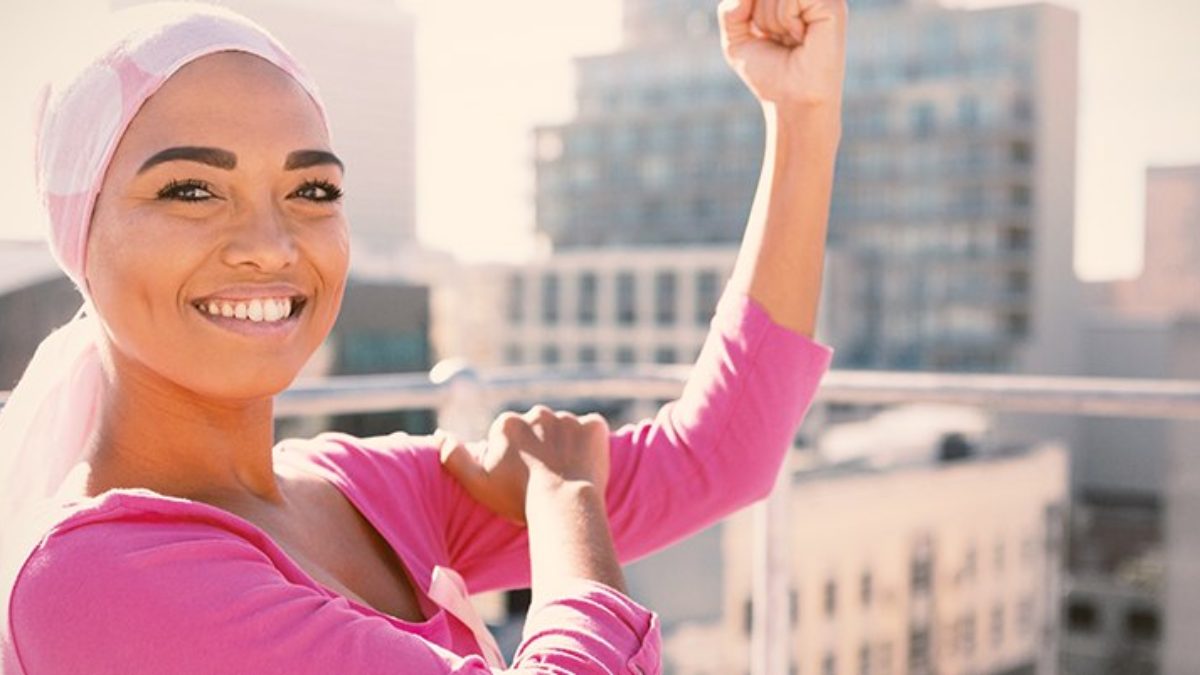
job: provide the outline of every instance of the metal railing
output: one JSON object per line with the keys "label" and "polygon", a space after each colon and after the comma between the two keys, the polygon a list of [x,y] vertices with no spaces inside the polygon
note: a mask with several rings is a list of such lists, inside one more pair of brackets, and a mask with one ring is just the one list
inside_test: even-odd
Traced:
{"label": "metal railing", "polygon": [[[523,367],[476,372],[462,362],[443,362],[427,374],[394,374],[301,380],[277,398],[276,415],[282,417],[420,409],[437,409],[439,425],[466,438],[481,438],[491,417],[505,403],[516,402],[623,399],[670,399],[679,395],[691,367],[663,366],[602,370],[550,371]],[[1151,380],[863,371],[833,371],[823,379],[817,402],[866,405],[908,403],[951,403],[1021,413],[1200,420],[1200,380]],[[756,506],[751,670],[756,673],[784,672],[787,659],[787,559],[780,542],[785,535],[781,514],[785,508],[790,481],[782,480],[768,499]],[[0,405],[7,399],[7,392],[1,392]]]}

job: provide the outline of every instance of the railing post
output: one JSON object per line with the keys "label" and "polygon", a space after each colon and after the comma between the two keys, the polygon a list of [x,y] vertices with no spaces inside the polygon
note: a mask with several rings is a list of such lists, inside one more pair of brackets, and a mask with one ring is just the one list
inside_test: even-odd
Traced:
{"label": "railing post", "polygon": [[775,675],[788,672],[790,619],[789,615],[790,583],[787,526],[790,497],[791,472],[786,461],[768,498],[753,507],[752,619],[751,632],[751,675]]}
{"label": "railing post", "polygon": [[453,358],[441,361],[432,368],[429,375],[431,382],[445,388],[447,394],[437,411],[437,423],[439,427],[466,442],[485,438],[491,422],[493,411],[485,388],[477,372],[465,360]]}

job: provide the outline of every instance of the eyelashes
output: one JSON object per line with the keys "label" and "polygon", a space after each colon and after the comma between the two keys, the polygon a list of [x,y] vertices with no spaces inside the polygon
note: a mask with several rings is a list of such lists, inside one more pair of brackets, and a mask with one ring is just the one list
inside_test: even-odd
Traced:
{"label": "eyelashes", "polygon": [[180,181],[172,180],[157,193],[157,199],[162,200],[170,200],[188,202],[195,202],[204,201],[215,197],[211,190],[211,186],[205,181],[189,179]]}
{"label": "eyelashes", "polygon": [[[202,202],[217,198],[210,184],[205,181],[194,179],[172,180],[156,193],[158,201]],[[304,199],[312,202],[325,203],[339,202],[345,193],[340,187],[328,181],[317,179],[305,180],[288,198]]]}
{"label": "eyelashes", "polygon": [[291,196],[317,202],[337,202],[343,197],[344,193],[340,187],[324,180],[306,180]]}

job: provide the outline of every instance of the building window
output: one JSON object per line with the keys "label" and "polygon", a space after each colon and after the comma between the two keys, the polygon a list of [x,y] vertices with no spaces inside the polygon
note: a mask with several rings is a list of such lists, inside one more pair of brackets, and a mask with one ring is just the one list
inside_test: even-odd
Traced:
{"label": "building window", "polygon": [[541,354],[541,361],[543,365],[551,366],[556,365],[560,362],[560,351],[557,345],[546,345],[542,347]]}
{"label": "building window", "polygon": [[615,354],[615,359],[618,365],[631,365],[635,363],[636,359],[635,351],[632,346],[622,345],[617,347]]}
{"label": "building window", "polygon": [[964,96],[958,100],[958,116],[959,124],[965,128],[976,128],[979,123],[979,100],[974,96]]}
{"label": "building window", "polygon": [[928,103],[918,103],[912,107],[910,111],[911,121],[911,127],[913,135],[918,138],[925,138],[930,136],[935,131],[936,123],[936,112],[932,104]]}
{"label": "building window", "polygon": [[928,550],[924,550],[917,553],[912,560],[911,579],[912,590],[914,594],[926,594],[931,591],[933,571],[933,563],[932,558]]}
{"label": "building window", "polygon": [[616,277],[616,318],[618,324],[627,326],[635,323],[637,319],[636,306],[636,279],[633,273],[628,271],[619,273]]}
{"label": "building window", "polygon": [[831,653],[827,653],[823,660],[822,671],[823,675],[836,675],[837,671],[837,667],[836,656]]}
{"label": "building window", "polygon": [[1159,640],[1159,618],[1157,612],[1150,608],[1135,608],[1128,611],[1125,618],[1125,630],[1127,637],[1133,640],[1145,641],[1150,640]]}
{"label": "building window", "polygon": [[1025,597],[1020,602],[1017,609],[1017,614],[1018,630],[1021,636],[1025,636],[1032,635],[1034,628],[1034,614],[1035,606],[1033,597]]}
{"label": "building window", "polygon": [[991,643],[993,650],[1000,650],[1003,646],[1005,635],[1005,613],[1003,605],[996,605],[991,612]]}
{"label": "building window", "polygon": [[824,606],[826,616],[831,618],[835,616],[836,612],[837,598],[837,592],[836,581],[832,580],[828,580],[825,585],[824,598]]}
{"label": "building window", "polygon": [[868,571],[863,573],[861,580],[861,585],[860,590],[862,607],[867,608],[871,606],[873,591],[873,582],[871,573]]}
{"label": "building window", "polygon": [[559,313],[559,277],[553,273],[547,273],[542,278],[542,319],[545,324],[552,325],[558,323]]}
{"label": "building window", "polygon": [[579,277],[578,313],[577,318],[580,325],[591,325],[595,323],[597,314],[598,279],[594,272],[582,272]]}
{"label": "building window", "polygon": [[930,634],[927,627],[917,627],[910,630],[909,643],[909,672],[915,675],[926,672],[930,664]]}
{"label": "building window", "polygon": [[743,603],[743,631],[746,636],[751,635],[753,624],[753,606],[751,598],[746,598]]}
{"label": "building window", "polygon": [[525,293],[525,281],[524,277],[518,274],[512,274],[508,280],[508,318],[511,324],[518,324],[522,323],[524,319]]}
{"label": "building window", "polygon": [[597,361],[597,350],[595,346],[589,345],[584,345],[579,347],[578,352],[578,361],[580,365],[586,367],[595,365]]}
{"label": "building window", "polygon": [[695,321],[697,325],[706,326],[711,322],[719,297],[719,289],[720,279],[718,273],[712,270],[702,270],[697,273],[696,280],[696,308]]}
{"label": "building window", "polygon": [[1069,632],[1096,633],[1100,628],[1100,617],[1095,605],[1089,600],[1079,598],[1070,600],[1067,610],[1067,623]]}
{"label": "building window", "polygon": [[508,344],[505,349],[505,362],[509,365],[520,365],[524,359],[522,345],[514,344]]}
{"label": "building window", "polygon": [[865,643],[861,645],[859,652],[859,675],[871,675],[871,649],[869,644]]}
{"label": "building window", "polygon": [[1030,206],[1031,200],[1031,191],[1028,186],[1020,185],[1015,185],[1010,187],[1010,202],[1012,206],[1022,208]]}
{"label": "building window", "polygon": [[1022,313],[1012,313],[1005,316],[1005,327],[1009,336],[1016,338],[1025,337],[1028,333],[1028,318],[1026,314]]}
{"label": "building window", "polygon": [[672,364],[677,363],[678,358],[676,349],[669,346],[658,346],[655,351],[655,355],[654,359],[656,364]]}
{"label": "building window", "polygon": [[666,326],[674,325],[676,321],[676,306],[677,286],[675,273],[670,271],[661,271],[656,274],[655,281],[655,313],[657,325]]}
{"label": "building window", "polygon": [[976,620],[974,614],[966,614],[960,620],[960,653],[966,657],[970,657],[974,655],[976,643]]}
{"label": "building window", "polygon": [[799,614],[800,610],[799,599],[799,593],[795,588],[789,590],[788,605],[789,619],[792,626],[796,626],[799,621]]}
{"label": "building window", "polygon": [[1032,149],[1030,143],[1023,141],[1015,141],[1010,144],[1010,158],[1014,164],[1025,165],[1029,164],[1032,158]]}

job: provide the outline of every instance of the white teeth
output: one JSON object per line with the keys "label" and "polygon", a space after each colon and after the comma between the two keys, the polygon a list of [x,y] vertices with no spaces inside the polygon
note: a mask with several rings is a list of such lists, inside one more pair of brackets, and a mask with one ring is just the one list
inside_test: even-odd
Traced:
{"label": "white teeth", "polygon": [[291,316],[293,309],[293,300],[289,297],[283,298],[260,298],[239,302],[210,301],[206,303],[202,302],[196,305],[198,309],[211,315],[248,320],[255,322],[275,322],[287,319]]}

